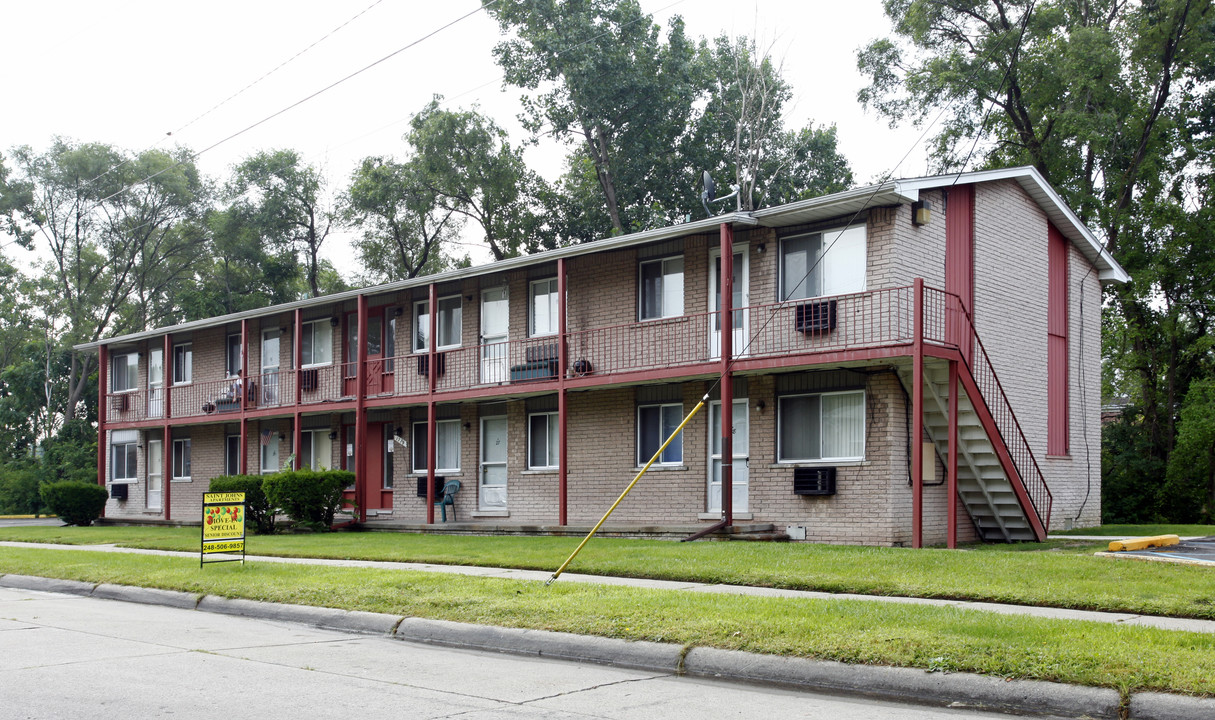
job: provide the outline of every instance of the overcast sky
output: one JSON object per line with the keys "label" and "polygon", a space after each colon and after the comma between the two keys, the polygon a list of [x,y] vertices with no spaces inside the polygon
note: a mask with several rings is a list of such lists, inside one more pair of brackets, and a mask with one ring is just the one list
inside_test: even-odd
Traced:
{"label": "overcast sky", "polygon": [[[510,131],[515,142],[525,139],[517,121],[520,92],[503,86],[490,50],[500,38],[497,26],[472,0],[421,2],[414,0],[211,0],[205,4],[142,0],[11,0],[3,4],[0,40],[0,76],[5,98],[0,120],[0,152],[22,143],[44,149],[54,136],[109,143],[134,151],[178,144],[203,152],[196,162],[209,176],[225,177],[233,164],[260,149],[292,148],[326,170],[334,187],[343,187],[360,158],[369,155],[401,155],[407,119],[437,93],[448,97],[447,107],[478,107]],[[787,125],[798,128],[810,121],[838,126],[840,147],[862,184],[880,178],[913,149],[896,176],[924,175],[927,165],[916,128],[893,129],[855,101],[864,80],[856,70],[855,49],[890,30],[878,0],[642,0],[641,5],[663,26],[676,13],[684,18],[691,37],[742,33],[770,44],[796,94]],[[558,175],[564,149],[550,142],[528,150],[528,163],[550,179]],[[393,57],[234,138],[227,138],[398,50]],[[334,242],[325,253],[349,273],[345,243]],[[689,207],[696,205],[699,188],[688,188]]]}

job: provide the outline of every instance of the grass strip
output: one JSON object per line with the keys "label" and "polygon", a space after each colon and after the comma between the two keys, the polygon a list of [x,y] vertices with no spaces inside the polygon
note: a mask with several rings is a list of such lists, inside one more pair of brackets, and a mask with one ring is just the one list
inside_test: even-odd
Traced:
{"label": "grass strip", "polygon": [[201,570],[188,559],[4,547],[0,552],[0,572],[160,588],[237,598],[341,608],[509,627],[552,630],[635,640],[646,640],[861,663],[900,666],[1111,687],[1125,693],[1139,690],[1215,694],[1215,636],[1128,626],[1003,615],[963,609],[845,600],[810,600],[709,595],[691,592],[559,583],[547,589],[542,583],[417,572],[259,563],[214,565]]}
{"label": "grass strip", "polygon": [[1209,525],[1148,524],[1142,525],[1112,524],[1086,528],[1079,528],[1068,531],[1052,532],[1052,535],[1108,536],[1122,539],[1126,538],[1151,536],[1167,534],[1174,534],[1188,537],[1193,536],[1202,537],[1215,535],[1215,526]]}
{"label": "grass strip", "polygon": [[[864,594],[956,599],[1181,617],[1215,619],[1215,570],[1210,568],[1093,557],[1105,544],[1059,541],[1041,544],[981,545],[963,550],[886,548],[785,543],[686,543],[598,538],[584,550],[570,571],[580,573]],[[580,538],[500,536],[492,537],[357,532],[249,537],[247,552],[277,556],[435,563],[554,570],[576,545]],[[198,551],[197,528],[119,527],[33,527],[0,528],[0,540],[80,544],[116,543],[127,547]]]}

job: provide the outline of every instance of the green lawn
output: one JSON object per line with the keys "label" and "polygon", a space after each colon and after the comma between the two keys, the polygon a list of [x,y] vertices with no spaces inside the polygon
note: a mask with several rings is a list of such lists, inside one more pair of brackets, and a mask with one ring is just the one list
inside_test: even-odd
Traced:
{"label": "green lawn", "polygon": [[[691,543],[595,538],[581,553],[568,572],[841,592],[991,601],[1021,604],[1215,619],[1215,568],[1093,557],[1105,545],[1079,541],[1053,541],[1045,544],[983,545],[961,550],[883,548],[785,543],[702,542]],[[249,537],[248,553],[281,556],[379,560],[508,567],[554,571],[577,544],[579,538],[453,536],[385,533],[332,533]],[[116,543],[133,547],[197,551],[197,528],[105,527],[96,528],[16,527],[0,529],[0,540],[82,543]]]}
{"label": "green lawn", "polygon": [[636,640],[648,640],[853,662],[984,673],[1002,677],[1037,679],[1117,688],[1124,693],[1140,689],[1215,694],[1215,636],[1099,623],[1050,620],[947,608],[841,600],[803,600],[747,597],[564,583],[547,588],[541,583],[414,572],[258,563],[211,565],[201,570],[194,559],[3,547],[0,551],[0,572],[143,586],[270,601],[325,606],[511,627],[545,629]]}
{"label": "green lawn", "polygon": [[1182,536],[1208,536],[1215,535],[1215,525],[1192,525],[1158,524],[1133,525],[1121,524],[1112,524],[1088,528],[1081,528],[1068,531],[1052,532],[1051,535],[1111,536],[1121,539],[1125,538],[1171,534]]}

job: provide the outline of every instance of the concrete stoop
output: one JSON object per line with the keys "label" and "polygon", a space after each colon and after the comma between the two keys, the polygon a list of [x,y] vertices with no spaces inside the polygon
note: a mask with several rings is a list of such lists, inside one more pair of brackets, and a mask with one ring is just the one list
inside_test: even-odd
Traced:
{"label": "concrete stoop", "polygon": [[777,686],[843,695],[860,695],[892,701],[1051,718],[1130,720],[1208,720],[1215,717],[1215,699],[1148,692],[1132,694],[1126,707],[1116,690],[1038,681],[1010,680],[968,673],[941,673],[909,668],[862,665],[652,642],[623,640],[549,631],[495,627],[375,613],[262,602],[119,585],[99,584],[10,574],[0,576],[0,587],[71,594],[219,613],[275,621],[300,623],[315,627],[353,633],[387,636],[405,641],[468,649],[608,665],[657,672]]}

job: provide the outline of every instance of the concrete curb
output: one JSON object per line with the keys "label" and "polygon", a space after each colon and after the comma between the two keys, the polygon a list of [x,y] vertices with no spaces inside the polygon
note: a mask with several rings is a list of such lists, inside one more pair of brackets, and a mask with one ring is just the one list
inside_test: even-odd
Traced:
{"label": "concrete curb", "polygon": [[1209,720],[1215,716],[1215,699],[1145,692],[1134,694],[1131,699],[1129,717],[1135,720]]}
{"label": "concrete curb", "polygon": [[400,620],[399,616],[375,613],[308,606],[264,602],[207,595],[198,602],[196,610],[278,621],[295,622],[322,628],[340,630],[364,634],[390,634]]}
{"label": "concrete curb", "polygon": [[95,586],[93,583],[12,574],[0,575],[0,586],[21,589],[60,593],[86,596],[91,595]]}
{"label": "concrete curb", "polygon": [[495,627],[420,618],[405,618],[396,629],[395,636],[402,640],[453,647],[541,657],[672,673],[678,672],[682,650],[678,645],[645,641],[632,641],[551,631]]}
{"label": "concrete curb", "polygon": [[1114,690],[1037,681],[1010,680],[968,673],[939,673],[910,668],[859,665],[792,657],[760,655],[738,651],[698,647],[688,651],[683,669],[689,675],[782,685],[838,693],[859,694],[890,700],[913,701],[921,704],[1051,716],[1107,718],[1115,720],[1119,717],[1120,695]]}
{"label": "concrete curb", "polygon": [[178,591],[109,584],[100,584],[91,592],[92,597],[153,605],[159,605],[191,610],[196,609],[200,599],[200,595]]}

